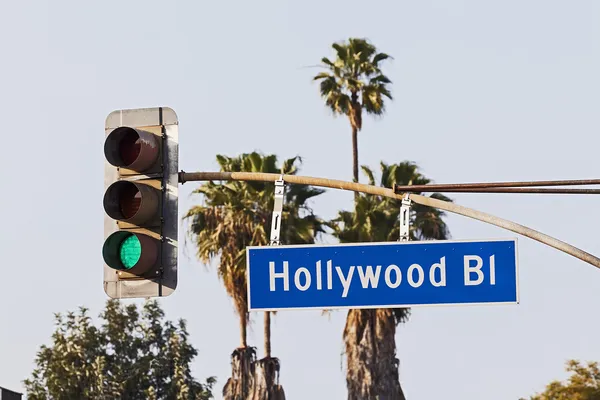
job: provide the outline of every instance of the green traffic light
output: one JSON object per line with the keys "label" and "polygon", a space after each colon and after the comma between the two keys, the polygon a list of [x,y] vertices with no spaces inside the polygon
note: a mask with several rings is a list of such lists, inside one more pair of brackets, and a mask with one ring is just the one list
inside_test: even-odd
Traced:
{"label": "green traffic light", "polygon": [[141,244],[138,238],[134,235],[130,234],[122,241],[120,245],[119,252],[120,259],[123,265],[127,269],[129,269],[136,265],[139,260],[141,256]]}
{"label": "green traffic light", "polygon": [[118,271],[126,271],[133,274],[142,274],[156,265],[158,259],[159,241],[143,233],[136,233],[128,231],[115,231],[106,240],[103,247],[103,257],[107,266]]}

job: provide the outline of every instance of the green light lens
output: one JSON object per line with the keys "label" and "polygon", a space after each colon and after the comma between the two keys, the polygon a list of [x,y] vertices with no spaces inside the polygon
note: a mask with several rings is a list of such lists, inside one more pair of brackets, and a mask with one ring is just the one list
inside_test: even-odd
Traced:
{"label": "green light lens", "polygon": [[129,235],[120,245],[119,253],[120,259],[123,265],[126,269],[130,269],[139,261],[141,254],[141,245],[139,239],[134,235]]}

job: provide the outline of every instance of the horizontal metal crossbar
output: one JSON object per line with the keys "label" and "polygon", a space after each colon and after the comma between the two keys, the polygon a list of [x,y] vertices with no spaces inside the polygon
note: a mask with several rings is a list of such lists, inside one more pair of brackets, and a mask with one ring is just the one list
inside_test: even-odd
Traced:
{"label": "horizontal metal crossbar", "polygon": [[579,189],[557,188],[539,188],[517,187],[493,187],[471,188],[433,188],[432,185],[423,185],[418,187],[404,186],[396,186],[394,189],[396,193],[400,192],[419,193],[427,192],[464,193],[506,193],[529,194],[600,194],[600,189]]}
{"label": "horizontal metal crossbar", "polygon": [[600,194],[600,189],[578,189],[556,188],[539,188],[542,186],[564,186],[587,185],[600,185],[600,179],[583,179],[581,180],[557,180],[535,181],[499,182],[473,183],[439,184],[415,185],[396,185],[394,189],[396,193],[403,192],[464,192],[497,193],[527,193],[550,194]]}

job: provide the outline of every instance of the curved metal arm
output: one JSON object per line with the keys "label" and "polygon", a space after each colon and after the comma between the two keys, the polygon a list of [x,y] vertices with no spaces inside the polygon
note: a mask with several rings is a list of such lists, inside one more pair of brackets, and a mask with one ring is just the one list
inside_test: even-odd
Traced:
{"label": "curved metal arm", "polygon": [[513,222],[482,212],[452,203],[429,197],[413,194],[408,195],[415,202],[423,205],[441,209],[468,217],[500,227],[533,239],[564,252],[588,263],[596,267],[600,268],[600,259],[588,253],[569,244],[535,230]]}
{"label": "curved metal arm", "polygon": [[[600,258],[586,252],[569,244],[525,226],[485,213],[449,202],[414,194],[409,194],[409,198],[416,203],[440,209],[468,217],[500,227],[540,242],[575,257],[600,269]],[[284,180],[289,183],[326,187],[378,195],[402,200],[403,195],[394,193],[393,189],[331,179],[291,175],[283,175]],[[280,178],[280,174],[242,172],[196,172],[188,173],[181,171],[179,175],[179,183],[191,181],[228,180],[274,182]]]}

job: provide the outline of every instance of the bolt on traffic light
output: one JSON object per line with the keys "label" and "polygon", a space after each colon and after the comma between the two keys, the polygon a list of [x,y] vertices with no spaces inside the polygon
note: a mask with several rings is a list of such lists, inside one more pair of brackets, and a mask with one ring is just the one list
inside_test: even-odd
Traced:
{"label": "bolt on traffic light", "polygon": [[177,281],[178,148],[178,120],[174,110],[165,107],[114,111],[108,115],[105,125],[105,191],[103,203],[105,212],[104,225],[105,240],[102,251],[104,262],[104,290],[111,298],[139,298],[167,296],[176,289]]}

